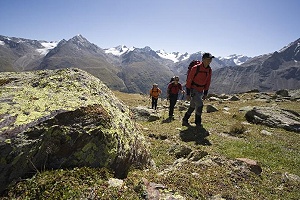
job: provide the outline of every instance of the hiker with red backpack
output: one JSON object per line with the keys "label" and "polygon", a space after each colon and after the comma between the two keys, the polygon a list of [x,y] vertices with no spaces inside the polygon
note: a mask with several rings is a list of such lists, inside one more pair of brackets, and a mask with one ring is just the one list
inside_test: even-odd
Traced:
{"label": "hiker with red backpack", "polygon": [[187,78],[186,85],[187,95],[187,99],[190,100],[190,105],[182,120],[182,126],[190,126],[189,122],[188,121],[190,117],[194,110],[195,110],[195,123],[197,127],[202,127],[202,121],[201,117],[203,108],[203,100],[205,100],[207,96],[210,85],[211,79],[212,69],[211,71],[210,63],[212,62],[212,58],[215,58],[209,53],[204,53],[202,57],[202,62],[195,63],[195,65],[193,65],[188,73]]}
{"label": "hiker with red backpack", "polygon": [[152,98],[152,109],[155,109],[156,111],[157,107],[158,97],[161,95],[162,91],[158,88],[158,84],[154,83],[152,89],[150,91],[150,98]]}
{"label": "hiker with red backpack", "polygon": [[167,97],[170,103],[169,108],[169,120],[175,119],[174,118],[174,108],[176,104],[178,97],[179,92],[181,91],[181,93],[185,93],[185,92],[182,88],[181,82],[180,84],[179,82],[179,78],[178,76],[174,76],[171,80],[169,84],[168,83],[167,94],[168,95]]}

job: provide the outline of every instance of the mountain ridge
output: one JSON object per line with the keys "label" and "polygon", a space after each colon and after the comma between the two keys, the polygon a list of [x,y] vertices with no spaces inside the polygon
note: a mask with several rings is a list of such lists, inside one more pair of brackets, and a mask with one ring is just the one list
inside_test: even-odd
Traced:
{"label": "mountain ridge", "polygon": [[299,39],[291,43],[287,46],[279,51],[275,51],[274,53],[258,56],[251,59],[246,62],[239,67],[236,66],[218,69],[214,72],[215,74],[215,79],[212,83],[212,89],[218,88],[219,92],[234,93],[246,92],[249,88],[256,89],[260,91],[274,91],[282,89],[296,89],[300,88],[300,37]]}
{"label": "mountain ridge", "polygon": [[[85,70],[90,73],[99,78],[112,89],[132,93],[145,93],[147,94],[153,83],[157,83],[163,90],[163,97],[166,93],[166,88],[171,76],[178,75],[183,84],[186,78],[187,67],[192,60],[201,59],[203,52],[201,51],[191,54],[178,52],[168,53],[163,50],[153,50],[148,46],[143,48],[129,47],[122,45],[113,48],[103,49],[88,41],[86,38],[79,34],[68,40],[63,39],[58,42],[49,42],[42,40],[31,40],[29,39],[0,36],[0,71],[23,71],[45,69],[70,68],[79,68]],[[225,57],[216,57],[211,64],[213,71],[213,79],[210,92],[217,93],[236,93],[254,89],[265,91],[280,89],[294,89],[300,87],[296,76],[299,72],[299,39],[272,53],[261,55],[251,58],[246,56],[235,54]]]}

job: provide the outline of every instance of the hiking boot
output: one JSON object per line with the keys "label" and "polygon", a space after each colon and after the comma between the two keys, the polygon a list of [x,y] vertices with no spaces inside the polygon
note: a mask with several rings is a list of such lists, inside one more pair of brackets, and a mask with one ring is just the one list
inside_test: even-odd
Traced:
{"label": "hiking boot", "polygon": [[195,121],[196,127],[202,127],[201,120],[201,115],[195,115]]}
{"label": "hiking boot", "polygon": [[190,126],[189,122],[188,121],[190,117],[190,114],[187,112],[186,112],[182,120],[182,126]]}
{"label": "hiking boot", "polygon": [[189,122],[184,120],[182,122],[182,126],[188,126],[186,127],[190,126]]}

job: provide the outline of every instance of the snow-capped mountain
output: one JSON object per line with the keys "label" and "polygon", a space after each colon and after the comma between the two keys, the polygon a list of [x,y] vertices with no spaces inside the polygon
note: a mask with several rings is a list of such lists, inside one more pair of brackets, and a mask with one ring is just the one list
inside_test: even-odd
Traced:
{"label": "snow-capped mountain", "polygon": [[243,55],[239,55],[233,54],[234,55],[230,55],[226,57],[218,57],[219,60],[223,61],[226,66],[231,66],[240,65],[244,63],[252,57],[248,57]]}
{"label": "snow-capped mountain", "polygon": [[[164,50],[157,50],[156,53],[159,57],[170,60],[174,63],[177,63],[182,61],[189,60],[193,54],[176,52],[169,53]],[[243,55],[238,55],[234,54],[226,57],[218,57],[219,60],[223,62],[221,65],[226,66],[231,66],[240,65],[250,59],[251,58]],[[124,45],[118,45],[120,46],[104,49],[105,53],[110,54],[112,54],[116,56],[121,56],[132,51],[139,48],[134,47],[130,47],[130,48]],[[204,52],[199,51],[201,52],[193,53],[196,54],[203,54]],[[152,50],[150,47],[149,48]]]}
{"label": "snow-capped mountain", "polygon": [[157,50],[156,53],[162,58],[163,58],[171,60],[175,63],[185,60],[187,60],[190,56],[187,52],[183,54],[178,52],[167,53],[166,51],[162,50]]}
{"label": "snow-capped mountain", "polygon": [[58,42],[54,42],[52,41],[50,42],[42,41],[41,44],[44,48],[40,48],[35,50],[40,53],[42,55],[46,55],[49,51],[57,46]]}
{"label": "snow-capped mountain", "polygon": [[295,52],[298,56],[300,53],[300,41],[295,42],[297,43],[293,42],[292,42],[284,47],[278,51],[279,53],[283,52],[287,49],[294,45],[295,47]]}
{"label": "snow-capped mountain", "polygon": [[105,53],[110,54],[112,54],[116,56],[120,56],[124,54],[125,53],[127,53],[134,50],[135,48],[136,47],[132,47],[128,48],[127,46],[123,45],[118,45],[120,46],[110,48],[104,49]]}
{"label": "snow-capped mountain", "polygon": [[49,51],[57,46],[58,42],[56,41],[50,41],[50,42],[42,40],[38,41],[39,40],[30,40],[28,39],[11,37],[1,36],[0,39],[0,45],[5,46],[3,45],[7,44],[11,47],[17,47],[27,45],[25,46],[35,48],[35,51],[42,55],[46,55]]}
{"label": "snow-capped mountain", "polygon": [[248,91],[255,89],[257,89],[260,91],[274,91],[282,89],[299,89],[300,85],[300,37],[299,39],[291,43],[277,52],[277,51],[272,53],[258,56],[251,59],[246,62],[240,66],[224,67],[214,71],[214,80],[211,85],[211,91],[216,91],[219,93],[236,93]]}
{"label": "snow-capped mountain", "polygon": [[[167,53],[166,51],[162,50],[158,50],[154,52],[159,56],[159,57],[173,61],[174,63],[188,59],[190,55],[187,53],[182,54],[182,53],[177,52]],[[135,50],[135,49],[139,49],[141,48],[132,47],[128,47],[125,45],[118,45],[120,46],[104,49],[105,53],[110,54],[112,54],[116,56],[120,56]],[[145,47],[144,50],[153,51],[150,47]]]}
{"label": "snow-capped mountain", "polygon": [[21,38],[11,37],[4,36],[0,35],[0,52],[4,54],[0,55],[0,64],[2,61],[4,66],[0,65],[0,71],[16,71],[29,70],[33,69],[38,66],[46,54],[57,46],[58,42],[49,42],[41,40],[33,40]]}
{"label": "snow-capped mountain", "polygon": [[[0,72],[11,71],[24,71],[40,69],[54,69],[71,67],[80,68],[98,77],[106,84],[113,89],[127,92],[140,93],[147,93],[149,88],[154,82],[164,87],[173,75],[178,75],[181,80],[185,80],[186,76],[187,67],[192,60],[200,60],[204,52],[200,51],[192,54],[175,52],[169,53],[163,50],[154,51],[148,46],[143,48],[129,47],[122,45],[107,49],[103,49],[92,43],[82,36],[78,35],[68,40],[63,39],[58,42],[51,42],[10,37],[0,35]],[[216,57],[211,64],[213,71],[214,80],[210,91],[218,93],[233,93],[250,90],[256,88],[262,91],[269,91],[283,88],[290,89],[299,87],[300,38],[276,52],[251,58],[236,54],[225,57]]]}

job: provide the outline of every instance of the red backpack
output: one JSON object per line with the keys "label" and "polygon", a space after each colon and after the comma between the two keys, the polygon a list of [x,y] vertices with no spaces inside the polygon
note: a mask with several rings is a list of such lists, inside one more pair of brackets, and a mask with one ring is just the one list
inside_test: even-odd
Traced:
{"label": "red backpack", "polygon": [[199,71],[199,64],[202,62],[198,60],[195,60],[191,61],[191,63],[189,65],[187,73],[187,78],[190,72],[192,67],[196,65],[198,65],[196,75],[195,73],[195,77]]}

